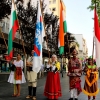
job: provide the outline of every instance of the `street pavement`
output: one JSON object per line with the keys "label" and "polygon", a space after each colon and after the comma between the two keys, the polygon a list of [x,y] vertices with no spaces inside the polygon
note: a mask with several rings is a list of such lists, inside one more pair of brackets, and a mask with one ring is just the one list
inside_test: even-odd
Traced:
{"label": "street pavement", "polygon": [[[27,83],[21,85],[21,93],[20,97],[12,97],[13,91],[13,84],[12,84],[5,82],[0,82],[0,100],[33,100],[31,99],[26,99],[25,96],[27,96],[28,92],[27,87]],[[63,78],[61,74],[60,78],[61,77],[62,95],[62,97],[58,99],[61,100],[68,100],[70,97],[69,86],[68,82],[69,84],[68,80],[69,80],[67,76],[66,75],[67,74],[64,74]],[[42,77],[44,78],[38,79],[37,94],[37,100],[47,100],[47,98],[43,95],[45,82],[46,78],[47,77]],[[79,100],[88,100],[86,94],[85,96],[82,92],[79,96]],[[82,79],[82,88],[84,85],[84,74],[81,79]],[[100,100],[100,91],[96,98],[96,100]],[[100,78],[98,82],[99,84],[99,89],[100,87]]]}

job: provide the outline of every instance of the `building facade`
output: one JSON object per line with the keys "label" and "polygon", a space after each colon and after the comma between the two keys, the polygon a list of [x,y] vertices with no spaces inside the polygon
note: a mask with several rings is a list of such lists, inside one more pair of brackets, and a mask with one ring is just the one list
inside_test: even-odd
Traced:
{"label": "building facade", "polygon": [[78,57],[82,59],[87,58],[88,54],[88,50],[86,42],[86,40],[84,39],[82,34],[73,34],[73,36],[75,36],[77,43],[78,41],[79,47],[79,52]]}
{"label": "building facade", "polygon": [[[52,13],[53,11],[53,14],[59,16],[60,18],[60,0],[49,0],[49,8]],[[65,16],[66,14],[66,7],[63,1],[62,1],[64,12],[65,10]]]}

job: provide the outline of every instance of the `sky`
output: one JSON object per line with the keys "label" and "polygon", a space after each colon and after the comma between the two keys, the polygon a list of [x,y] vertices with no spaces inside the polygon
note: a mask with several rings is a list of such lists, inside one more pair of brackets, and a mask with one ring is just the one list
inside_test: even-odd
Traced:
{"label": "sky", "polygon": [[83,34],[83,36],[86,40],[87,45],[88,49],[88,56],[91,56],[92,55],[93,41],[93,29],[94,23],[92,19],[94,15],[93,11],[91,11],[88,9],[86,8],[91,4],[91,0],[63,0],[64,4],[65,2],[66,8],[66,17],[68,32],[75,34]]}

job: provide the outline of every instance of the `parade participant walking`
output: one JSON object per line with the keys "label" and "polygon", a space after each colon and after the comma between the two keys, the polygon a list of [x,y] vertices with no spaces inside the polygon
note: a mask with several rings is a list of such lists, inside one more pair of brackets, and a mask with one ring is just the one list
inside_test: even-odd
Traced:
{"label": "parade participant walking", "polygon": [[91,98],[91,96],[93,96],[93,100],[95,100],[95,98],[99,91],[97,83],[98,79],[98,72],[97,67],[94,63],[93,65],[93,61],[92,58],[89,58],[88,61],[88,63],[84,70],[85,74],[86,73],[84,87],[83,91],[87,96],[88,94],[88,100],[92,99]]}
{"label": "parade participant walking", "polygon": [[78,100],[78,96],[82,90],[81,89],[81,83],[80,76],[81,78],[82,65],[80,61],[77,57],[77,53],[78,54],[76,50],[74,49],[72,53],[72,55],[73,57],[69,59],[68,64],[68,74],[67,74],[69,77],[69,83],[70,87],[69,87],[71,95],[70,99],[68,100],[74,100],[75,97],[75,100]]}
{"label": "parade participant walking", "polygon": [[26,63],[27,69],[27,74],[28,88],[28,96],[26,96],[27,100],[29,98],[33,98],[31,99],[36,100],[36,94],[37,80],[37,73],[32,70],[33,62],[33,56],[34,50],[32,50],[31,55],[28,59]]}
{"label": "parade participant walking", "polygon": [[56,55],[52,55],[52,62],[51,63],[49,62],[47,66],[48,70],[48,72],[46,82],[44,92],[44,94],[48,99],[53,100],[51,99],[56,100],[62,95],[61,90],[60,79],[58,70],[59,72],[60,68],[60,64],[57,60],[57,56]]}
{"label": "parade participant walking", "polygon": [[16,68],[12,68],[15,70],[11,71],[8,81],[9,83],[13,83],[14,85],[14,94],[11,96],[20,96],[20,85],[21,83],[25,83],[26,81],[22,70],[23,68],[23,61],[21,59],[21,55],[19,54],[17,54],[17,59],[12,62],[13,66],[14,67]]}

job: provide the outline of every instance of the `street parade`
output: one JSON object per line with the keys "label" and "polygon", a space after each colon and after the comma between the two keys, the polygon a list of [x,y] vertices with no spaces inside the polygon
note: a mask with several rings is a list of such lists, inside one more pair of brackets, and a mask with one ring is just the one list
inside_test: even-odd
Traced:
{"label": "street parade", "polygon": [[100,100],[100,42],[100,0],[1,0],[0,3],[0,100]]}

